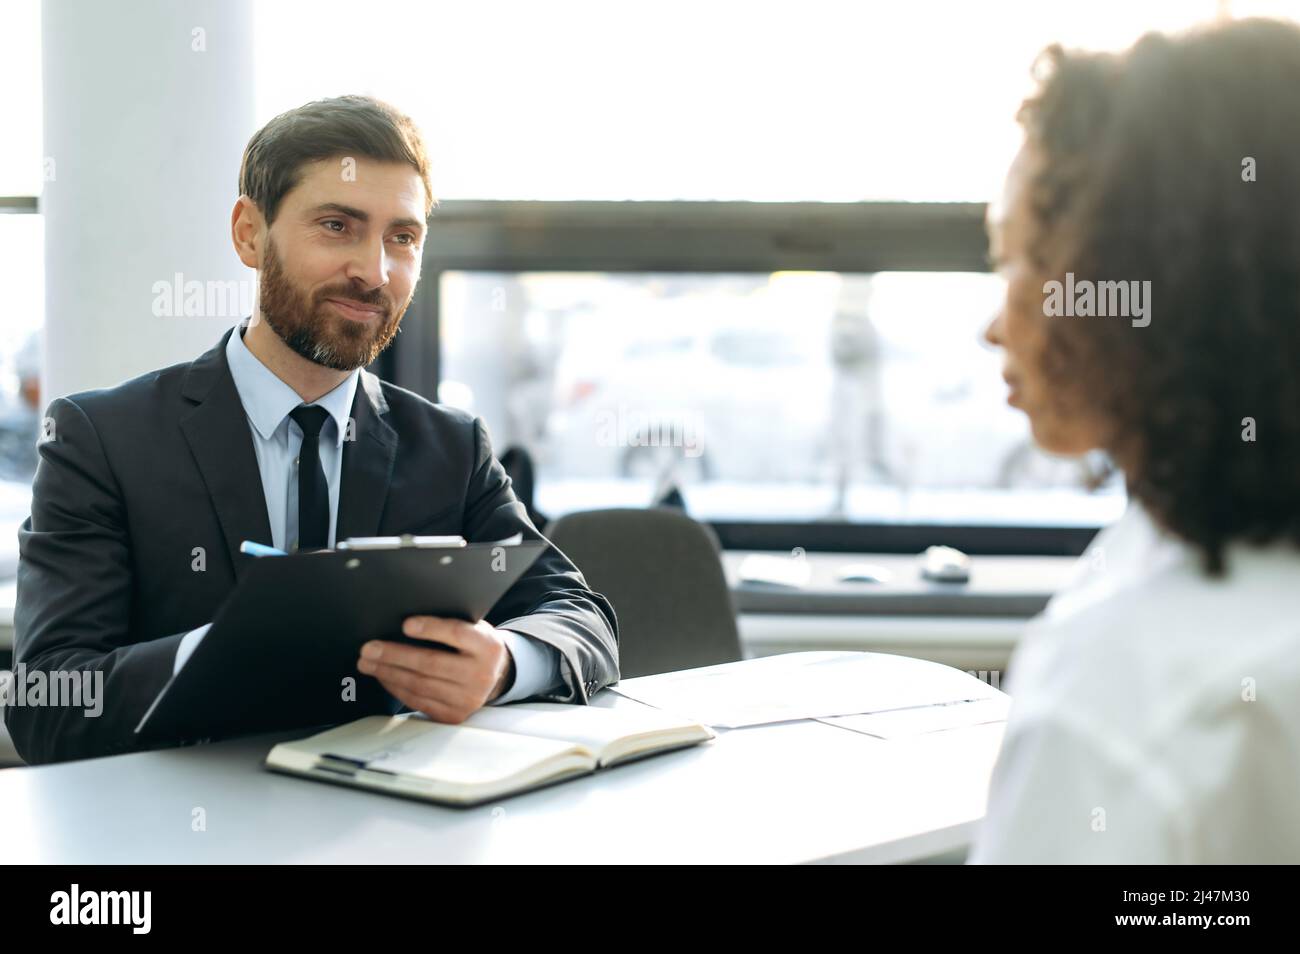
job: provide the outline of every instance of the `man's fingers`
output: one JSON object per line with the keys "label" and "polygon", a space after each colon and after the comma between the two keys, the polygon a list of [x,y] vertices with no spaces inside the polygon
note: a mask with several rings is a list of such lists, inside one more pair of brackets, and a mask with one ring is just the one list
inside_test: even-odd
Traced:
{"label": "man's fingers", "polygon": [[455,708],[439,700],[424,698],[405,691],[397,687],[385,685],[386,690],[408,708],[426,715],[438,722],[456,724],[463,721],[465,717],[460,709]]}
{"label": "man's fingers", "polygon": [[409,637],[441,642],[463,652],[471,652],[478,646],[478,632],[470,625],[461,620],[427,616],[414,616],[404,619],[402,633]]}
{"label": "man's fingers", "polygon": [[454,647],[451,651],[374,639],[363,646],[357,664],[358,672],[373,676],[406,705],[441,721],[460,722],[468,714],[487,702],[502,677],[501,662],[508,659],[508,648],[486,621],[475,624],[434,617],[409,617],[404,621],[403,630],[406,634]]}
{"label": "man's fingers", "polygon": [[454,706],[464,702],[468,694],[463,685],[457,682],[439,677],[421,675],[402,668],[381,666],[372,675],[391,691],[399,690],[413,697]]}
{"label": "man's fingers", "polygon": [[449,679],[458,680],[466,678],[474,668],[474,662],[461,654],[430,648],[417,647],[380,640],[365,644],[362,648],[358,664],[366,662],[406,669],[417,673],[441,676]]}
{"label": "man's fingers", "polygon": [[436,669],[418,669],[388,660],[371,660],[363,659],[358,662],[358,671],[376,678],[398,681],[407,686],[439,683],[453,687],[462,687],[466,680],[463,674],[444,671]]}

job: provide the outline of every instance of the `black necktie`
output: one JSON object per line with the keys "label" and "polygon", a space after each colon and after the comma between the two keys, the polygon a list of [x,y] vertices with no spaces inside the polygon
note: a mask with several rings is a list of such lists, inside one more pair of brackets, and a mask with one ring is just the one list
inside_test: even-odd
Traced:
{"label": "black necktie", "polygon": [[329,500],[328,487],[319,452],[319,434],[329,414],[323,407],[301,405],[290,411],[290,416],[302,430],[303,435],[298,462],[298,547],[300,551],[320,549],[327,547],[329,527]]}

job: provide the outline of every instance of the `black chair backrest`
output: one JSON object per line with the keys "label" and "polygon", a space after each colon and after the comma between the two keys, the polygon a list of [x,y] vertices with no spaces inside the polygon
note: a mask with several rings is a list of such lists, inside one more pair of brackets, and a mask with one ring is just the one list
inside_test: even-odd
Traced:
{"label": "black chair backrest", "polygon": [[512,488],[517,498],[523,504],[530,519],[539,529],[547,523],[543,516],[535,509],[535,473],[531,454],[523,446],[511,445],[500,455],[499,460],[507,475],[511,478]]}
{"label": "black chair backrest", "polygon": [[580,570],[593,590],[609,598],[618,617],[620,673],[625,678],[738,661],[742,655],[734,605],[722,565],[719,544],[712,530],[674,508],[595,510],[558,517],[547,529],[546,535]]}

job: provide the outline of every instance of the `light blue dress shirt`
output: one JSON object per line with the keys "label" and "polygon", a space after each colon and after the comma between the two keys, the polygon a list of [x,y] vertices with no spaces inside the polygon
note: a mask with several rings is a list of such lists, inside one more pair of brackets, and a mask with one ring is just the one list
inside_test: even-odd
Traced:
{"label": "light blue dress shirt", "polygon": [[[227,343],[226,356],[239,397],[249,421],[273,538],[272,545],[287,552],[298,549],[298,458],[303,432],[288,413],[302,403],[300,396],[252,354],[242,339],[242,330],[237,327]],[[328,547],[335,546],[344,437],[360,374],[359,370],[312,404],[325,408],[329,415],[322,428],[318,444],[321,463],[328,484],[330,519]],[[515,664],[515,683],[492,704],[513,702],[557,689],[560,683],[559,650],[532,637],[509,630],[500,630]],[[181,640],[174,665],[174,673],[180,669],[211,626],[210,622],[186,634]]]}

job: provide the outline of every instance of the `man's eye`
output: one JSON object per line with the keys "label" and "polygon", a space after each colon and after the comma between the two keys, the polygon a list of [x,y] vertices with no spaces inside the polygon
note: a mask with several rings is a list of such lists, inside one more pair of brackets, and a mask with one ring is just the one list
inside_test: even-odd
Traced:
{"label": "man's eye", "polygon": [[396,238],[406,240],[400,244],[411,245],[415,244],[415,237],[408,233],[399,233]]}
{"label": "man's eye", "polygon": [[[335,231],[342,231],[346,229],[346,225],[340,220],[326,220],[322,223],[328,230]],[[339,226],[338,230],[330,228],[335,225]]]}

